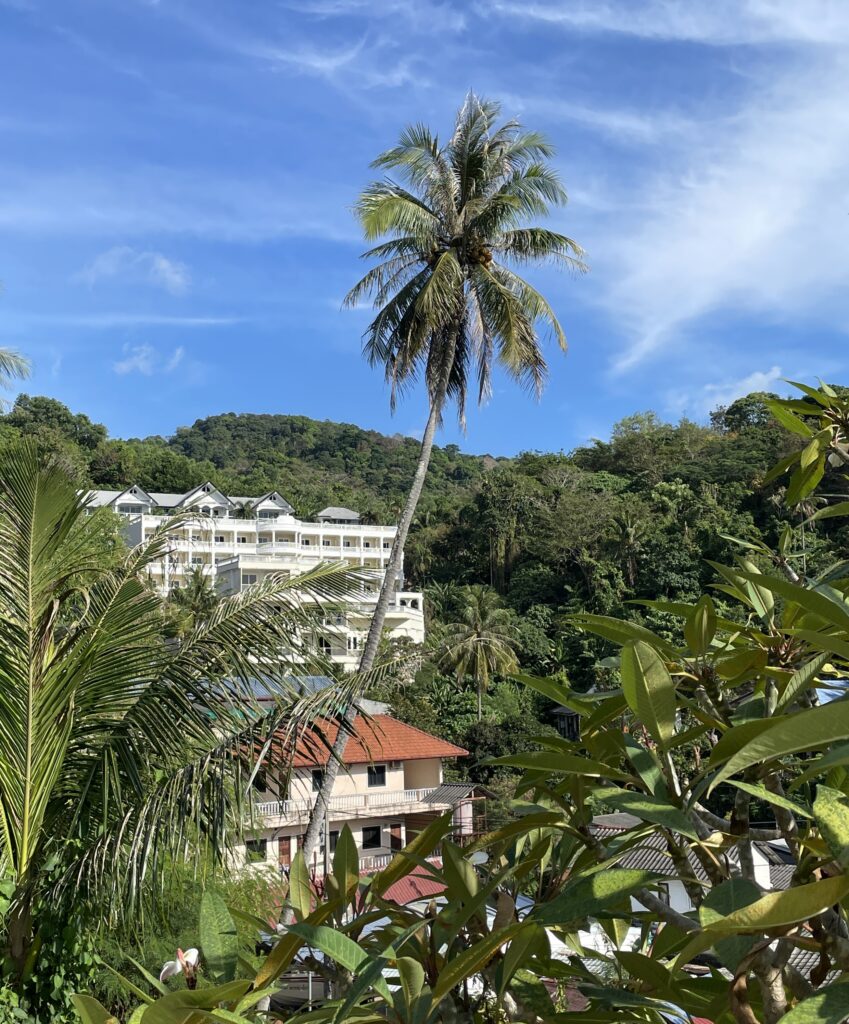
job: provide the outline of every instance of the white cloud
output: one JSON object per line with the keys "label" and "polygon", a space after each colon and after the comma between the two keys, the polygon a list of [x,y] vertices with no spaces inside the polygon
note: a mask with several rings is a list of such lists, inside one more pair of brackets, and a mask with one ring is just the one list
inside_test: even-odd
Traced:
{"label": "white cloud", "polygon": [[695,42],[707,45],[731,45],[777,43],[845,44],[849,38],[849,6],[829,0],[754,0],[714,0],[701,4],[671,0],[645,0],[637,4],[629,0],[582,0],[559,0],[525,3],[520,0],[497,0],[485,9],[510,18],[522,18],[586,33],[616,33],[654,40]]}
{"label": "white cloud", "polygon": [[702,417],[720,406],[727,406],[739,398],[756,391],[787,391],[786,385],[779,387],[782,380],[781,366],[775,365],[767,370],[756,370],[740,378],[705,384],[701,389],[691,393],[677,392],[669,397],[668,408],[679,414],[685,413],[691,416]]}
{"label": "white cloud", "polygon": [[630,341],[616,360],[616,370],[623,371],[682,340],[685,327],[714,312],[747,311],[775,321],[791,322],[797,317],[846,321],[849,271],[845,258],[849,181],[849,63],[836,59],[784,76],[748,99],[736,122],[680,152],[668,153],[670,168],[656,172],[641,188],[641,207],[611,222],[602,241],[593,244],[610,257],[598,266],[603,278],[601,301],[624,327]]}
{"label": "white cloud", "polygon": [[113,363],[113,369],[116,374],[123,375],[134,373],[138,373],[144,376],[152,376],[160,373],[167,374],[173,372],[181,362],[184,355],[184,347],[178,346],[169,356],[161,353],[151,345],[145,343],[137,345],[124,344],[123,349],[123,358]]}
{"label": "white cloud", "polygon": [[100,253],[73,278],[92,287],[104,279],[120,277],[135,281],[142,280],[161,288],[173,295],[185,294],[189,286],[190,278],[188,267],[183,263],[169,258],[157,251],[135,249],[127,245],[114,247]]}

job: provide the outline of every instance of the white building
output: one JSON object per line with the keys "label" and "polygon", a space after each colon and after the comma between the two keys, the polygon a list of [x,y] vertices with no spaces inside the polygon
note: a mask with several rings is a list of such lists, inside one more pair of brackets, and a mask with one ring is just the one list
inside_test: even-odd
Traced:
{"label": "white building", "polygon": [[[198,569],[214,577],[222,594],[235,593],[273,572],[296,575],[323,562],[337,561],[374,570],[374,582],[364,584],[356,600],[326,621],[321,646],[334,662],[349,668],[356,668],[396,532],[396,526],[363,525],[355,511],[336,507],[324,508],[314,523],[296,519],[292,506],[276,491],[256,497],[226,496],[208,481],[183,494],[150,492],[134,484],[121,491],[94,490],[89,497],[91,507],[107,507],[126,518],[127,541],[133,545],[149,540],[167,517],[196,510],[198,516],[184,519],[174,528],[167,556],[150,567],[151,577],[165,595],[180,586],[189,571]],[[403,590],[403,572],[385,621],[388,635],[421,643],[424,639],[423,599],[421,593]]]}

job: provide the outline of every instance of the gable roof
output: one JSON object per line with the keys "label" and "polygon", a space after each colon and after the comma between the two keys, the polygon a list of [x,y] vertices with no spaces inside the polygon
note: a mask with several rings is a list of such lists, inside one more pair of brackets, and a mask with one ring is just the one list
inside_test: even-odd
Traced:
{"label": "gable roof", "polygon": [[254,507],[265,501],[273,501],[275,502],[290,512],[294,511],[293,506],[278,492],[272,491],[253,499],[245,499],[251,501]]}
{"label": "gable roof", "polygon": [[214,495],[222,499],[227,506],[233,507],[233,501],[221,492],[212,481],[207,480],[197,486],[186,493],[179,504],[188,505],[193,498],[201,494]]}
{"label": "gable roof", "polygon": [[[358,716],[355,722],[353,735],[348,739],[343,762],[350,765],[396,760],[400,761],[436,758],[453,758],[466,756],[469,751],[383,714],[368,717]],[[338,733],[338,724],[334,722],[323,722],[316,725],[314,732],[306,732],[298,741],[293,762],[295,768],[310,768],[326,765],[330,759],[330,750]]]}
{"label": "gable roof", "polygon": [[317,518],[343,519],[348,520],[359,520],[359,513],[353,510],[342,507],[335,507],[331,506],[324,509],[319,512]]}

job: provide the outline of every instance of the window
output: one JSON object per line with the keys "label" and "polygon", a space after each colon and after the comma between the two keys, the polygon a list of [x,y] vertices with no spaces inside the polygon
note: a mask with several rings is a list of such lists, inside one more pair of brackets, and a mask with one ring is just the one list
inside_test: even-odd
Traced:
{"label": "window", "polygon": [[324,539],[322,542],[322,546],[328,547],[332,546],[332,542],[328,539]]}
{"label": "window", "polygon": [[356,636],[349,636],[348,639],[347,646],[349,651],[357,651],[359,648],[359,638]]}
{"label": "window", "polygon": [[242,586],[254,584],[257,582],[257,574],[253,573],[243,573],[241,578]]}
{"label": "window", "polygon": [[237,541],[237,542],[241,544],[245,544],[249,541],[247,536],[238,536]]}
{"label": "window", "polygon": [[258,514],[258,518],[263,519],[277,519],[279,513],[275,510],[267,510],[260,510]]}
{"label": "window", "polygon": [[303,538],[302,541],[302,546],[309,546],[311,545],[311,541],[307,538]]}
{"label": "window", "polygon": [[225,536],[223,535],[215,535],[214,539],[214,543],[221,544],[225,542]]}
{"label": "window", "polygon": [[389,549],[391,546],[389,542],[383,542],[383,548],[385,549]]}
{"label": "window", "polygon": [[203,565],[203,557],[196,555],[192,555],[191,562],[192,566],[198,567]]}
{"label": "window", "polygon": [[320,769],[316,769],[311,772],[312,781],[311,783],[313,792],[319,792],[324,779],[324,770]]}
{"label": "window", "polygon": [[270,543],[272,538],[268,535],[259,535],[258,540],[258,544],[265,544]]}
{"label": "window", "polygon": [[378,849],[382,846],[381,826],[368,826],[363,828],[362,833],[362,840],[361,847],[363,850]]}
{"label": "window", "polygon": [[247,862],[252,863],[264,862],[267,857],[267,838],[250,840],[245,843]]}
{"label": "window", "polygon": [[371,547],[371,543],[368,541],[364,541],[363,543],[363,547],[365,548],[369,548]]}
{"label": "window", "polygon": [[135,505],[121,504],[117,506],[117,512],[125,514],[131,514],[135,512],[139,511],[139,507]]}
{"label": "window", "polygon": [[369,766],[367,770],[368,776],[368,785],[370,788],[386,786],[386,764],[380,765]]}
{"label": "window", "polygon": [[352,546],[352,542],[348,540],[346,540],[343,545],[345,548],[349,548]]}
{"label": "window", "polygon": [[331,643],[328,639],[324,637],[320,637],[318,643],[320,652],[327,654],[330,654],[332,649]]}

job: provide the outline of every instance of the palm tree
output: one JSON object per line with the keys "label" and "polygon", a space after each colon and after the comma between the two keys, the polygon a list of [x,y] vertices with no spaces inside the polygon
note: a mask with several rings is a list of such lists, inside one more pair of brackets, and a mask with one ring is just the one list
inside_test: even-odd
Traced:
{"label": "palm tree", "polygon": [[[176,643],[167,641],[162,601],[146,583],[147,568],[167,551],[169,529],[184,519],[165,521],[152,540],[128,553],[119,566],[103,555],[98,515],[91,516],[72,478],[57,464],[44,464],[30,441],[8,448],[0,457],[0,872],[13,889],[0,940],[18,976],[32,971],[45,917],[83,901],[103,918],[136,905],[152,872],[169,856],[183,856],[204,844],[219,858],[242,819],[242,801],[272,732],[285,741],[317,715],[331,716],[339,700],[350,700],[345,686],[305,699],[296,692],[290,674],[324,670],[322,661],[306,657],[299,670],[279,652],[301,646],[300,639],[315,629],[321,602],[345,600],[357,587],[363,574],[330,564],[290,580],[277,573],[239,594],[224,599]],[[258,674],[275,700],[271,711],[263,711],[253,692]]]}
{"label": "palm tree", "polygon": [[[371,365],[383,367],[390,386],[392,408],[399,394],[423,377],[428,396],[429,412],[416,469],[398,527],[360,663],[361,673],[374,665],[388,606],[400,575],[406,539],[425,480],[435,433],[449,400],[455,401],[462,424],[469,380],[475,379],[479,401],[490,397],[493,363],[538,395],[544,385],[547,368],[539,343],[538,324],[547,329],[565,350],[565,335],[549,303],[514,269],[527,264],[550,263],[575,271],[584,270],[581,247],[567,236],[526,222],[566,202],[566,191],[548,161],[554,150],[542,134],[523,130],[516,120],[498,124],[501,106],[470,94],[458,113],[453,133],[444,143],[424,125],[408,126],[396,146],[375,159],[374,167],[397,174],[399,181],[386,177],[365,188],[355,210],[368,241],[384,240],[363,255],[378,262],[351,290],[344,301],[351,307],[370,295],[378,312],[365,334],[364,351]],[[341,729],[335,754],[316,802],[304,842],[308,855],[314,847],[347,738]]]}
{"label": "palm tree", "polygon": [[[22,379],[28,376],[30,368],[29,360],[14,350],[6,348],[0,348],[0,390],[7,390],[15,379]],[[8,404],[3,398],[0,402],[0,408],[6,408]]]}
{"label": "palm tree", "polygon": [[502,606],[499,596],[489,587],[474,585],[466,588],[464,604],[459,621],[446,625],[438,667],[453,673],[459,681],[469,676],[476,682],[478,719],[482,719],[482,698],[493,675],[506,675],[518,670],[518,663],[514,649],[517,639],[510,611]]}
{"label": "palm tree", "polygon": [[209,619],[221,599],[211,576],[204,572],[203,567],[194,567],[185,575],[183,585],[171,592],[170,599],[177,610],[180,620],[180,632],[186,632],[195,625]]}

